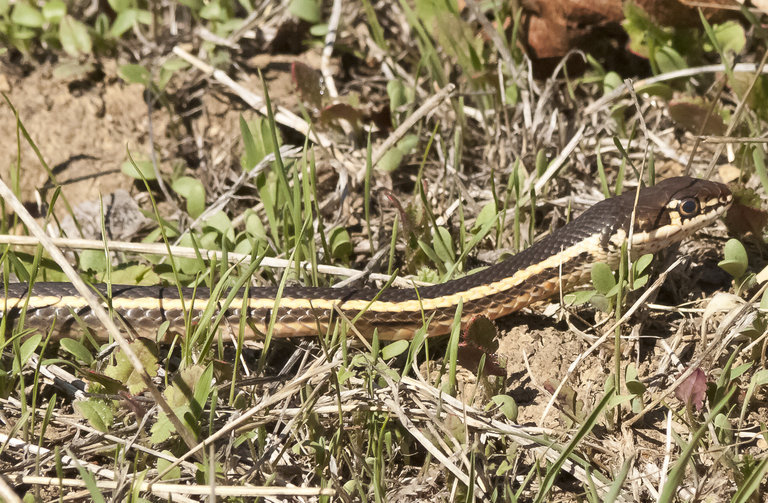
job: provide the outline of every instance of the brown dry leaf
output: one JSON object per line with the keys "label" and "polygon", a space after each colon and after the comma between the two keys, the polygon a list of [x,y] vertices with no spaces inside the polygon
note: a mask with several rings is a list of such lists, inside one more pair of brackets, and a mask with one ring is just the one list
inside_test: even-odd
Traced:
{"label": "brown dry leaf", "polygon": [[680,400],[686,403],[689,403],[695,406],[697,411],[701,411],[706,393],[706,386],[707,382],[706,375],[700,368],[696,368],[691,375],[682,382],[675,391],[675,396]]}
{"label": "brown dry leaf", "polygon": [[485,370],[488,374],[501,376],[505,375],[505,371],[499,363],[497,355],[499,346],[497,328],[490,319],[484,316],[474,316],[468,324],[458,348],[458,359],[462,366],[475,372],[478,367],[482,355],[486,355]]}
{"label": "brown dry leaf", "polygon": [[694,98],[690,97],[684,97],[670,101],[669,106],[669,114],[672,119],[686,129],[696,134],[713,135],[719,136],[725,134],[727,126],[718,112],[717,106],[710,114],[711,103],[699,97]]}

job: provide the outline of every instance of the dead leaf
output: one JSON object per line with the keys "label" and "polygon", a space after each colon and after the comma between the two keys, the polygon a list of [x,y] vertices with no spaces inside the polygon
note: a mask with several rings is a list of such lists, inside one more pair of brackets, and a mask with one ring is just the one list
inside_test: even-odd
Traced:
{"label": "dead leaf", "polygon": [[688,404],[694,405],[697,411],[701,411],[703,407],[704,399],[706,395],[707,382],[706,375],[700,368],[696,368],[691,375],[686,378],[675,390],[675,396],[680,400]]}

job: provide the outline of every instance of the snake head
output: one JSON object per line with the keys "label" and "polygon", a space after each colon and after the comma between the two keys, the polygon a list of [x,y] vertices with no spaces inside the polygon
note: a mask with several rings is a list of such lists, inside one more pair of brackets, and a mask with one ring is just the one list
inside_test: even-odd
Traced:
{"label": "snake head", "polygon": [[[729,208],[733,201],[733,196],[728,187],[720,183],[688,177],[676,177],[663,180],[653,187],[641,189],[635,214],[632,243],[633,249],[639,246],[638,252],[647,253],[659,250],[685,238],[698,230],[711,224]],[[634,190],[621,196],[628,198],[623,202],[631,207],[634,203]]]}

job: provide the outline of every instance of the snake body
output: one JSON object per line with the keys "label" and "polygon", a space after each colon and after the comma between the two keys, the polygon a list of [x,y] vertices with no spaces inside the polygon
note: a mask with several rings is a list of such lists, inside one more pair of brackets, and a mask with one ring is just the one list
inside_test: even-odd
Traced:
{"label": "snake body", "polygon": [[[254,287],[237,293],[228,306],[224,306],[227,292],[214,299],[207,288],[194,289],[167,287],[111,285],[111,297],[105,284],[93,287],[104,299],[108,298],[112,311],[134,335],[154,338],[161,323],[168,321],[171,335],[199,323],[203,315],[215,317],[222,312],[222,325],[236,332],[241,323],[245,322],[247,336],[260,337],[266,333],[273,317],[272,336],[287,337],[324,334],[343,313],[363,335],[370,337],[375,329],[382,340],[409,339],[423,325],[430,336],[449,333],[460,302],[462,323],[481,313],[493,320],[588,281],[593,263],[603,262],[614,268],[619,265],[621,245],[627,240],[633,258],[660,250],[710,224],[732,204],[732,194],[724,184],[686,177],[666,179],[653,187],[640,189],[636,206],[634,191],[596,203],[578,218],[510,258],[474,274],[432,286],[408,289],[286,287],[279,298],[276,287]],[[24,327],[51,330],[57,338],[82,332],[83,325],[92,329],[96,337],[103,333],[97,320],[83,299],[70,283],[35,283],[30,290],[28,284],[17,283],[7,285],[2,314],[15,326],[24,308]]]}

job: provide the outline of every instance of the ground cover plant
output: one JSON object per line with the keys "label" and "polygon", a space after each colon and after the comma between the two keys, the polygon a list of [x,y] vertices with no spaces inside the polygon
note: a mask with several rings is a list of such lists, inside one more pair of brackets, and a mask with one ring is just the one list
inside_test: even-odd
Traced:
{"label": "ground cover plant", "polygon": [[527,12],[508,2],[248,2],[0,2],[1,143],[3,282],[55,281],[207,287],[226,305],[232,286],[270,285],[411,287],[464,276],[532,244],[601,199],[682,173],[727,182],[738,200],[726,218],[666,253],[640,257],[616,271],[595,263],[590,286],[493,323],[481,317],[443,337],[392,342],[360,339],[347,319],[309,339],[242,341],[244,326],[226,327],[214,305],[181,336],[158,322],[155,340],[103,342],[87,330],[66,337],[0,324],[0,500],[90,500],[437,501],[763,501],[766,490],[766,313],[764,239],[766,80],[766,14],[749,6],[711,13],[688,9],[685,27],[663,27],[641,8],[628,3],[616,37],[597,40],[611,55],[574,50],[553,62],[535,58],[526,43]]}

